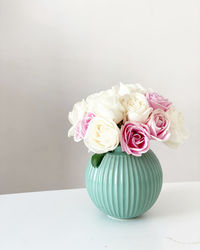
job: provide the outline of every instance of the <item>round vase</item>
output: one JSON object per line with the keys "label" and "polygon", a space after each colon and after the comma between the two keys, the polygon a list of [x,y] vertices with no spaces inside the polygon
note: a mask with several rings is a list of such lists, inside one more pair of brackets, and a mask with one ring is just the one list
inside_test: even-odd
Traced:
{"label": "round vase", "polygon": [[101,163],[98,168],[93,167],[90,160],[87,166],[85,175],[86,187],[89,195],[94,204],[103,212],[108,215],[115,218],[124,219],[133,218],[141,215],[151,208],[157,199],[161,190],[163,178],[162,177],[162,170],[159,161],[153,151],[149,150],[140,157],[129,155],[122,151],[119,145],[114,151],[106,153]]}

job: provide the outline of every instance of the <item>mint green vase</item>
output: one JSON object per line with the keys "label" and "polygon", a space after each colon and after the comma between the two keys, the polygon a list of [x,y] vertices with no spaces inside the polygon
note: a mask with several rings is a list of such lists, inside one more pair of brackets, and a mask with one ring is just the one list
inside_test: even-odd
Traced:
{"label": "mint green vase", "polygon": [[87,165],[85,177],[87,190],[91,199],[96,206],[98,208],[107,215],[121,219],[133,218],[141,215],[151,208],[157,199],[161,190],[162,184],[162,170],[159,161],[151,149],[146,153],[145,153],[140,157],[129,155],[121,151],[121,147],[119,146],[112,152],[107,152],[98,168],[93,167],[90,160]]}

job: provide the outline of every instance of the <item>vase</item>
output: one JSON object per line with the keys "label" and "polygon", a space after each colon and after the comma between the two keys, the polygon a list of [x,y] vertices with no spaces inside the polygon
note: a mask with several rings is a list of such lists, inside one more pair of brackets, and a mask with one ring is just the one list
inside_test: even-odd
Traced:
{"label": "vase", "polygon": [[114,151],[106,153],[98,168],[92,166],[90,159],[87,166],[85,175],[86,187],[89,195],[91,199],[96,206],[98,208],[107,215],[115,218],[122,219],[134,218],[141,215],[151,208],[159,196],[161,190],[163,179],[161,166],[157,157],[150,149],[140,157],[129,155],[121,150],[119,145]]}

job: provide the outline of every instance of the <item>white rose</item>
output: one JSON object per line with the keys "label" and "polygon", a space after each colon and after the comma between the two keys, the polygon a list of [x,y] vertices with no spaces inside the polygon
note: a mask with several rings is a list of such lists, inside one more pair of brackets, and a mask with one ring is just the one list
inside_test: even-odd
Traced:
{"label": "white rose", "polygon": [[98,154],[103,153],[114,150],[118,145],[119,143],[119,134],[120,132],[118,127],[114,121],[112,120],[105,119],[100,117],[94,117],[91,121],[88,127],[84,140],[85,145],[87,146],[89,150],[93,152]]}
{"label": "white rose", "polygon": [[78,102],[75,104],[74,103],[73,110],[70,112],[69,113],[68,118],[72,125],[76,124],[76,123],[82,119],[84,115],[87,110],[87,104],[85,100],[83,99],[82,101]]}
{"label": "white rose", "polygon": [[68,133],[68,137],[73,136],[74,136],[76,124],[78,123],[78,121],[82,120],[82,119],[84,115],[87,110],[87,104],[85,100],[83,99],[82,101],[78,102],[75,104],[74,103],[73,110],[70,112],[69,113],[68,118],[70,122],[73,126],[69,129]]}
{"label": "white rose", "polygon": [[184,120],[181,112],[178,111],[173,107],[166,112],[166,114],[170,122],[170,135],[169,139],[164,143],[170,147],[175,148],[176,148],[181,144],[182,144],[184,140],[188,138],[189,134],[185,127],[184,126]]}
{"label": "white rose", "polygon": [[121,83],[117,85],[112,88],[115,89],[115,90],[120,96],[129,95],[136,92],[144,94],[147,92],[147,89],[143,88],[139,83],[133,84],[127,84]]}
{"label": "white rose", "polygon": [[125,112],[123,105],[121,104],[119,95],[117,93],[116,89],[113,88],[108,90],[99,92],[100,93],[93,94],[87,97],[86,101],[88,105],[88,110],[96,115],[107,119],[111,119],[115,122],[118,123],[122,120],[123,120]]}
{"label": "white rose", "polygon": [[146,98],[143,94],[139,93],[133,93],[130,95],[125,97],[123,102],[126,110],[127,110],[127,115],[126,119],[129,121],[134,122],[146,122],[152,110],[151,106],[150,108]]}
{"label": "white rose", "polygon": [[71,127],[68,131],[68,137],[73,137],[75,133],[76,126],[74,125],[72,126]]}

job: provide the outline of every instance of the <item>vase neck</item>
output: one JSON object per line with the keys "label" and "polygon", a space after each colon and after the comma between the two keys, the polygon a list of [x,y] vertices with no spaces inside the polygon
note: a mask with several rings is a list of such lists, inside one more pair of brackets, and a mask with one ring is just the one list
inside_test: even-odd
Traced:
{"label": "vase neck", "polygon": [[123,152],[122,151],[121,146],[120,145],[116,147],[114,151],[114,152],[119,153]]}

